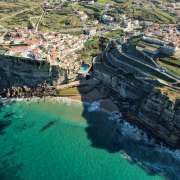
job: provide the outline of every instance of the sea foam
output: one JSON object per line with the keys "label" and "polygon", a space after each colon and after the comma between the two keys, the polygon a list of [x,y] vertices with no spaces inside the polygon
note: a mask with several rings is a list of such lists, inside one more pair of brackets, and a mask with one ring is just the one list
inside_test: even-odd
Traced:
{"label": "sea foam", "polygon": [[117,122],[117,127],[118,129],[121,133],[121,135],[129,138],[133,140],[143,142],[148,145],[152,145],[153,148],[153,145],[155,150],[160,152],[167,153],[177,159],[180,160],[180,149],[172,149],[168,148],[165,144],[161,142],[162,143],[156,143],[156,140],[152,137],[147,135],[147,133],[143,130],[140,129],[135,125],[130,124],[128,121],[121,117],[118,118],[118,117],[117,113],[111,113],[109,117],[109,120],[112,120]]}

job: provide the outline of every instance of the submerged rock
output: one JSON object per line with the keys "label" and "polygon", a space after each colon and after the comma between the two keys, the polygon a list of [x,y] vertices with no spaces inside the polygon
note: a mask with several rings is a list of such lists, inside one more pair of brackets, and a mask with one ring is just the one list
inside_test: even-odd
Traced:
{"label": "submerged rock", "polygon": [[12,116],[16,113],[7,113],[9,114],[5,114],[4,117],[5,118],[7,118]]}
{"label": "submerged rock", "polygon": [[40,131],[42,132],[46,130],[51,127],[57,123],[57,120],[54,120],[47,123],[47,124],[42,127]]}
{"label": "submerged rock", "polygon": [[0,120],[0,135],[3,135],[4,134],[4,130],[11,124],[11,120],[6,121]]}

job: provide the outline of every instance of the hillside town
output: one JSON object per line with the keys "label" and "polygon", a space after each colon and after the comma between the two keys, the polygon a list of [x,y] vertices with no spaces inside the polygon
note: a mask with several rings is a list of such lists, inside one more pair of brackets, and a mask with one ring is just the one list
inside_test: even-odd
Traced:
{"label": "hillside town", "polygon": [[[102,5],[100,3],[92,1],[75,1],[77,0],[69,1],[51,1],[45,0],[42,6],[45,10],[33,29],[27,27],[23,28],[19,27],[11,29],[2,30],[0,40],[1,54],[12,56],[28,58],[36,60],[46,60],[52,64],[56,64],[65,69],[70,69],[77,72],[81,65],[85,60],[81,58],[77,52],[84,49],[85,42],[91,41],[95,37],[106,37],[106,34],[117,31],[116,36],[121,38],[125,43],[128,40],[137,36],[145,36],[156,41],[161,41],[161,50],[164,46],[164,51],[167,57],[173,56],[173,58],[178,59],[180,58],[180,31],[178,23],[170,24],[165,24],[151,21],[151,20],[142,19],[142,17],[136,15],[136,7],[143,6],[146,1],[141,1],[137,0],[133,1],[133,4],[128,4],[129,7],[135,9],[132,13],[116,7],[112,2]],[[71,29],[80,35],[71,35],[68,33],[64,34],[64,33],[52,31],[48,32],[38,31],[38,25],[41,26],[41,21],[43,21],[44,12],[62,12],[68,6],[76,6],[80,9],[74,8],[72,12],[74,16],[78,18],[83,26],[75,28],[67,26],[66,31],[71,32]],[[176,14],[178,21],[179,15],[175,13],[179,6],[179,2],[169,3],[165,4],[160,1],[155,1],[153,0],[148,3],[146,8],[158,8],[162,10],[169,10]],[[142,41],[139,41],[136,48],[142,52],[148,51],[152,54],[156,54],[160,46],[148,44]],[[87,9],[98,9],[102,9],[97,17],[92,18]],[[118,35],[118,31],[121,31],[122,33]],[[89,49],[89,51],[93,51],[93,49]],[[79,28],[82,33],[79,33]],[[110,39],[115,37],[108,36],[110,37]]]}
{"label": "hillside town", "polygon": [[1,53],[8,56],[12,56],[19,57],[28,58],[39,61],[44,60],[48,61],[51,65],[58,65],[62,67],[60,68],[72,70],[76,72],[79,70],[80,65],[80,61],[78,61],[78,54],[76,54],[76,51],[82,49],[87,38],[85,35],[75,36],[70,35],[68,34],[64,34],[52,32],[46,33],[37,32],[29,30],[23,29],[19,29],[17,28],[4,34],[4,35],[1,39]]}
{"label": "hillside town", "polygon": [[180,179],[180,4],[179,0],[0,0],[0,7],[0,143],[0,177],[5,179],[27,180],[31,179],[74,180],[94,180],[159,179],[176,180]]}

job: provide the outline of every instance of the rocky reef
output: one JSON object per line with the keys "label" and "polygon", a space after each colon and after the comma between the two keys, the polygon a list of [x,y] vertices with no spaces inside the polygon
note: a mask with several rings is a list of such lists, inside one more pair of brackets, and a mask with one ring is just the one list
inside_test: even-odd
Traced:
{"label": "rocky reef", "polygon": [[22,97],[27,98],[36,97],[34,96],[39,97],[51,96],[55,96],[57,95],[56,90],[53,86],[48,86],[50,85],[43,83],[45,84],[41,84],[35,87],[21,86],[23,87],[17,87],[11,86],[13,87],[3,89],[3,91],[1,91],[1,95],[2,97],[15,98],[20,98]]}

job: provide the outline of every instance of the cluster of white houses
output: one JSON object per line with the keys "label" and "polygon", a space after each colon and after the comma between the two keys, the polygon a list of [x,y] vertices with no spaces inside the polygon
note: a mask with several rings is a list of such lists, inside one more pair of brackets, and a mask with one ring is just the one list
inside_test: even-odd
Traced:
{"label": "cluster of white houses", "polygon": [[76,71],[78,71],[80,66],[80,61],[78,61],[79,56],[76,52],[84,47],[84,41],[85,43],[88,37],[84,35],[76,36],[71,35],[67,34],[63,34],[54,32],[45,33],[33,31],[31,30],[21,29],[17,28],[6,33],[1,40],[1,44],[0,42],[1,49],[4,49],[4,55],[28,58],[40,61],[41,60],[45,60],[51,63],[52,64],[61,66],[64,69],[72,69]]}
{"label": "cluster of white houses", "polygon": [[[146,45],[144,51],[148,52],[154,55],[156,55],[160,53],[165,55],[168,56],[174,56],[178,58],[180,57],[180,48],[178,46],[174,46],[170,44],[168,43],[170,42],[167,42],[160,40],[156,38],[145,36],[143,36],[143,40],[151,45],[150,48],[149,48],[148,44],[147,47]],[[153,47],[153,43],[155,46]],[[138,45],[137,50],[139,47]]]}

